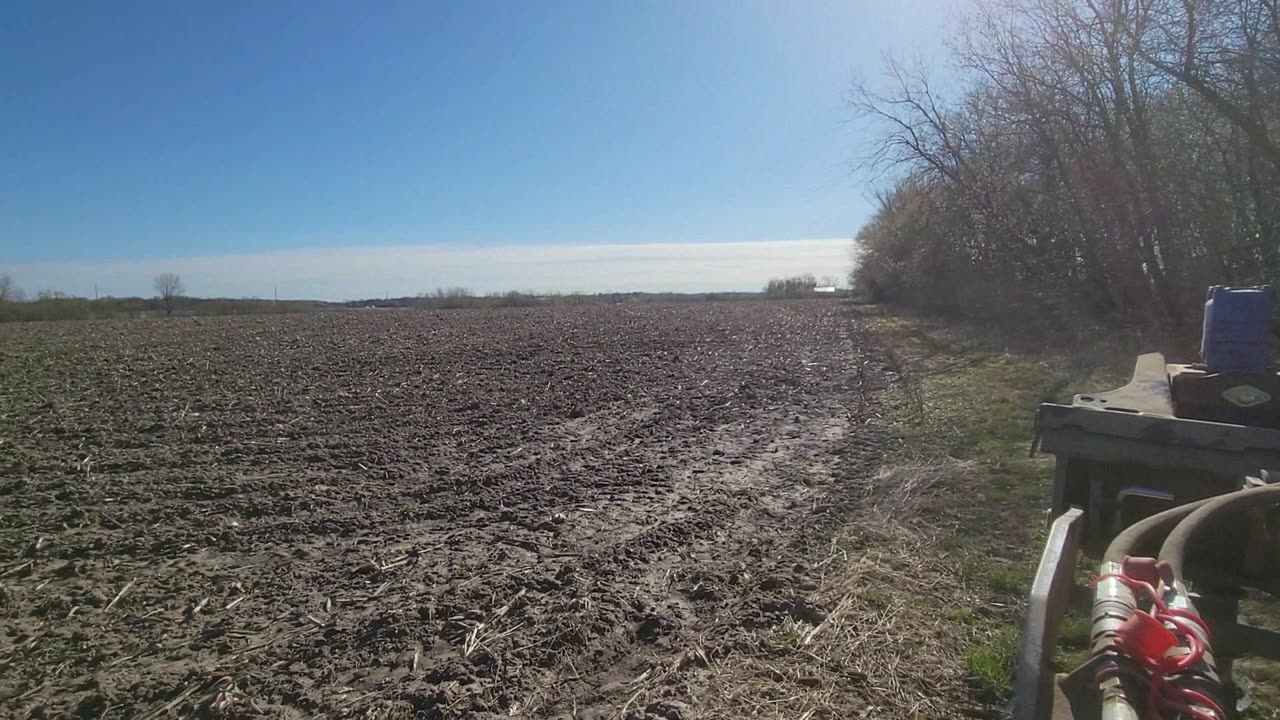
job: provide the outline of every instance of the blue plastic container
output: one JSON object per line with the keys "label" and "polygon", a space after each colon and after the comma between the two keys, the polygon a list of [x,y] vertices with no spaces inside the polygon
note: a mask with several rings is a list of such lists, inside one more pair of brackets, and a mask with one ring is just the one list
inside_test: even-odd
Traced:
{"label": "blue plastic container", "polygon": [[1270,368],[1268,343],[1271,319],[1275,304],[1274,291],[1269,287],[1234,288],[1223,286],[1213,286],[1208,289],[1203,322],[1201,357],[1211,373],[1262,374]]}

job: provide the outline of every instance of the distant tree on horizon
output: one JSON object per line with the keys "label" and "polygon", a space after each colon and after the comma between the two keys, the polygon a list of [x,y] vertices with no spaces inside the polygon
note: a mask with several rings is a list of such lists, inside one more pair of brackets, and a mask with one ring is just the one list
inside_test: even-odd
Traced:
{"label": "distant tree on horizon", "polygon": [[11,301],[18,301],[22,299],[22,292],[13,282],[11,277],[7,274],[0,274],[0,302]]}
{"label": "distant tree on horizon", "polygon": [[180,278],[176,273],[166,272],[155,276],[154,287],[163,304],[167,316],[171,315],[175,305],[176,299],[184,293]]}

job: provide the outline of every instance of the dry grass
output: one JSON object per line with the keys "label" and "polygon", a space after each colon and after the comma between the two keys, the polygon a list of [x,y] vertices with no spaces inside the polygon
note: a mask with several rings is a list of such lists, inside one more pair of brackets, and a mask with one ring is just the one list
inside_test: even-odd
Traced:
{"label": "dry grass", "polygon": [[[910,532],[920,533],[921,547],[945,582],[926,592],[898,583],[890,592],[918,618],[931,619],[937,636],[932,644],[908,641],[925,663],[932,658],[961,689],[957,695],[972,705],[968,714],[1001,714],[1009,695],[1022,605],[1040,543],[1052,467],[1051,457],[1027,458],[1038,403],[1069,396],[1072,387],[1107,385],[1119,379],[1124,356],[1114,348],[1103,350],[1079,348],[1069,354],[1030,352],[1012,340],[976,329],[949,326],[871,310],[867,318],[892,349],[887,360],[896,381],[889,394],[888,415],[899,441],[896,463],[879,471],[864,490],[868,510]],[[956,717],[958,708],[951,704],[943,716]],[[926,625],[915,634],[928,635]]]}
{"label": "dry grass", "polygon": [[910,525],[918,522],[924,508],[935,506],[940,495],[956,489],[967,487],[980,479],[982,469],[978,461],[962,460],[944,455],[930,460],[912,460],[882,468],[874,475],[865,488],[864,500],[870,515],[885,518],[896,518],[898,522]]}
{"label": "dry grass", "polygon": [[830,555],[823,563],[823,582],[813,597],[828,610],[818,621],[790,620],[778,627],[760,630],[728,658],[711,661],[698,698],[705,717],[811,718],[915,718],[954,717],[969,694],[965,685],[963,647],[956,642],[948,617],[952,608],[967,605],[963,590],[946,558],[932,551],[932,540],[922,531],[869,511],[848,525],[833,542]]}

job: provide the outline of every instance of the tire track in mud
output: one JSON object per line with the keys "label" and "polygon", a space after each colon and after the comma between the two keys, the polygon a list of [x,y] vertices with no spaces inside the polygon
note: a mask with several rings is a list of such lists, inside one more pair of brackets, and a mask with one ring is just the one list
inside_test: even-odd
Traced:
{"label": "tire track in mud", "polygon": [[670,697],[686,697],[703,657],[725,659],[750,627],[815,616],[803,594],[825,532],[859,468],[874,466],[882,441],[873,421],[878,368],[853,317],[836,303],[810,302],[432,313],[346,313],[334,316],[95,324],[0,330],[10,348],[0,367],[20,390],[3,398],[2,477],[0,612],[0,698],[6,706],[48,716],[201,712],[212,716],[465,717],[496,715],[607,717],[648,712],[628,704],[638,684],[661,676]]}

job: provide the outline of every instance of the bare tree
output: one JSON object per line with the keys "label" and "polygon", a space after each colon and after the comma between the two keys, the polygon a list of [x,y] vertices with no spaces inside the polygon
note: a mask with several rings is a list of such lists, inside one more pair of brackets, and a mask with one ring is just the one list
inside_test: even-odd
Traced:
{"label": "bare tree", "polygon": [[22,295],[21,290],[15,286],[10,276],[6,274],[0,274],[0,302],[22,300]]}
{"label": "bare tree", "polygon": [[177,274],[170,272],[158,274],[154,281],[154,287],[163,304],[167,316],[172,314],[175,305],[176,299],[184,293],[180,278]]}
{"label": "bare tree", "polygon": [[858,232],[855,284],[868,297],[905,304],[930,312],[1003,320],[1018,326],[1052,327],[1054,321],[1112,321],[1177,329],[1194,326],[1206,284],[1265,284],[1280,279],[1280,133],[1273,120],[1280,112],[1280,1],[1261,0],[979,0],[976,17],[952,51],[960,73],[943,98],[932,90],[926,72],[891,61],[881,85],[856,87],[851,102],[854,112],[879,127],[866,162],[872,177],[886,182],[877,214]]}

